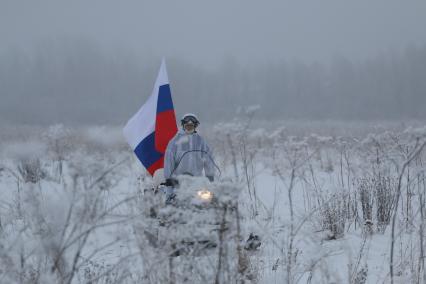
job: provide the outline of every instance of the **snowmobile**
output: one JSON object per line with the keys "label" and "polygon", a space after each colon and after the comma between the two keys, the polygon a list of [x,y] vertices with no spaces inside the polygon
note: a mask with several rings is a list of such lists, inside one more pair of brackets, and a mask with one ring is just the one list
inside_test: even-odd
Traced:
{"label": "snowmobile", "polygon": [[170,185],[163,184],[152,190],[146,190],[144,195],[145,205],[145,216],[151,220],[151,226],[144,231],[150,245],[157,248],[169,248],[171,256],[178,256],[184,254],[200,255],[211,249],[216,248],[229,231],[237,232],[235,214],[237,207],[237,201],[241,188],[230,182],[210,182],[204,177],[195,177],[185,175],[177,177],[173,186],[176,190],[171,201],[166,203],[165,193]]}
{"label": "snowmobile", "polygon": [[[145,216],[151,220],[149,228],[144,230],[147,239],[150,245],[156,248],[168,248],[171,256],[178,256],[182,254],[198,255],[215,248],[225,241],[227,237],[237,238],[236,242],[240,242],[240,231],[238,205],[238,200],[242,187],[235,183],[221,181],[211,182],[205,177],[194,177],[189,174],[183,174],[173,179],[169,179],[157,187],[145,191]],[[246,250],[257,250],[261,243],[259,237],[251,233],[244,246]],[[192,153],[197,151],[188,151],[181,156]],[[178,167],[178,163],[171,173]],[[220,174],[220,169],[215,165]]]}

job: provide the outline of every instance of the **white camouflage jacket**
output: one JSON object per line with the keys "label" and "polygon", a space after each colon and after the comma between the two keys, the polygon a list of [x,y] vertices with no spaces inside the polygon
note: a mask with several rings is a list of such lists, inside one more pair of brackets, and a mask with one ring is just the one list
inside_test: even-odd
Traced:
{"label": "white camouflage jacket", "polygon": [[165,155],[164,166],[164,175],[166,179],[179,175],[186,174],[194,176],[202,176],[204,171],[206,177],[214,177],[215,171],[212,153],[205,141],[198,133],[188,134],[181,130],[168,144]]}

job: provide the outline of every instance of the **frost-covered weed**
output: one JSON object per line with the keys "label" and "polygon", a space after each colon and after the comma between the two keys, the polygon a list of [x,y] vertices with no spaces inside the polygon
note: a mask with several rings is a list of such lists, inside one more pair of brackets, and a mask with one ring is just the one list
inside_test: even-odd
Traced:
{"label": "frost-covered weed", "polygon": [[31,183],[36,183],[45,178],[46,174],[42,167],[41,163],[39,159],[23,159],[25,160],[21,160],[17,168],[20,175],[23,181],[26,183],[30,182]]}
{"label": "frost-covered weed", "polygon": [[[292,283],[346,283],[364,283],[389,282],[389,243],[391,239],[392,218],[396,216],[395,231],[394,276],[422,284],[425,273],[424,214],[426,190],[424,175],[425,152],[421,151],[403,167],[426,137],[424,130],[389,131],[356,137],[338,137],[291,131],[290,127],[256,129],[247,119],[217,126],[207,135],[223,175],[220,179],[232,180],[245,189],[239,198],[240,230],[224,230],[220,254],[218,246],[212,256],[182,255],[170,258],[170,252],[155,243],[158,229],[170,241],[179,237],[189,236],[198,230],[182,230],[177,226],[169,230],[158,226],[159,218],[173,212],[143,205],[162,201],[159,195],[150,200],[140,193],[154,184],[127,146],[111,135],[104,144],[98,137],[109,133],[107,128],[93,128],[83,131],[55,126],[31,139],[20,140],[14,145],[27,145],[31,151],[21,152],[10,143],[3,148],[0,175],[2,195],[0,206],[0,280],[9,283],[114,283],[211,282],[216,278],[221,283],[240,281],[270,283],[277,279]],[[359,263],[341,257],[364,237],[372,243]],[[244,242],[253,230],[260,235],[262,244],[258,250],[250,253],[244,250]],[[225,220],[235,220],[235,209],[228,206]],[[214,215],[219,226],[224,214],[223,210]],[[366,236],[364,223],[371,226]],[[219,231],[209,232],[219,238]],[[348,280],[346,268],[352,273]],[[398,193],[400,197],[398,207],[396,203]],[[355,266],[348,268],[351,261]]]}
{"label": "frost-covered weed", "polygon": [[326,201],[320,204],[321,223],[322,229],[326,231],[326,240],[335,240],[343,237],[345,232],[345,228],[347,219],[346,217],[347,211],[346,212],[347,207],[346,200],[345,196],[341,194],[333,194],[327,198]]}
{"label": "frost-covered weed", "polygon": [[395,178],[387,177],[379,177],[363,178],[358,181],[358,195],[360,200],[364,223],[371,234],[373,229],[373,224],[376,224],[377,232],[384,233],[391,220],[391,216],[395,201],[395,193],[397,184],[397,180]]}

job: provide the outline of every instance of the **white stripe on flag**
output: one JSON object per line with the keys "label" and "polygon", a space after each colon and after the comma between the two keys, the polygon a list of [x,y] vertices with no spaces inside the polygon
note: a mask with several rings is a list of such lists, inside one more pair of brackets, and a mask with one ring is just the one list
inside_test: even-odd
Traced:
{"label": "white stripe on flag", "polygon": [[142,140],[154,132],[155,128],[156,114],[157,105],[159,90],[160,86],[164,85],[169,84],[166,68],[164,57],[151,95],[146,102],[138,111],[127,123],[123,130],[124,136],[131,147],[134,151]]}

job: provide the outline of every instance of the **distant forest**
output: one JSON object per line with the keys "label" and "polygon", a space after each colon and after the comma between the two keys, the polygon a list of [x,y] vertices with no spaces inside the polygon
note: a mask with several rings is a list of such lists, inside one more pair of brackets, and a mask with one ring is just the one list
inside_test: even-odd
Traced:
{"label": "distant forest", "polygon": [[[352,61],[342,56],[336,56],[326,64],[289,60],[249,63],[242,63],[231,57],[225,58],[214,68],[198,65],[176,58],[167,58],[168,72],[177,115],[187,112],[198,113],[202,119],[213,122],[234,118],[238,106],[259,105],[258,118],[269,119],[308,119],[379,120],[426,119],[426,47],[409,47],[401,52],[385,52],[360,61]],[[46,42],[31,50],[11,49],[0,54],[0,121],[10,124],[50,124],[59,122],[73,124],[123,124],[144,102],[151,92],[159,68],[161,57],[142,57],[133,53],[120,50],[106,52],[98,45],[88,40],[72,40],[67,42]]]}

